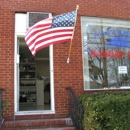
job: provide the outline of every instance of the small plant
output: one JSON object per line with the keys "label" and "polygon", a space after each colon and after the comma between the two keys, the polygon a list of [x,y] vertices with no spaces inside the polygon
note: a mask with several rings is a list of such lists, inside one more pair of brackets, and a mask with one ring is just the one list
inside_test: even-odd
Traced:
{"label": "small plant", "polygon": [[[8,105],[9,107],[10,103],[8,102],[1,102],[1,113],[0,111],[1,118],[0,116],[1,120],[0,124],[2,125],[4,121],[4,118],[2,117],[3,115],[3,110],[5,110]],[[1,127],[1,126],[0,125],[0,127]]]}
{"label": "small plant", "polygon": [[9,102],[3,102],[2,105],[1,111],[5,110],[7,106],[11,105],[10,104]]}

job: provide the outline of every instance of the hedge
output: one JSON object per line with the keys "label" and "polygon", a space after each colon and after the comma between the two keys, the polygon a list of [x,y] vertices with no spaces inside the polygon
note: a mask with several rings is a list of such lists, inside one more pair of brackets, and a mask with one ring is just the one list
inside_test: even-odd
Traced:
{"label": "hedge", "polygon": [[84,110],[84,114],[82,119],[83,127],[84,130],[130,130],[130,93],[128,92],[110,92],[106,91],[108,92],[90,94],[82,95],[81,94],[78,98]]}

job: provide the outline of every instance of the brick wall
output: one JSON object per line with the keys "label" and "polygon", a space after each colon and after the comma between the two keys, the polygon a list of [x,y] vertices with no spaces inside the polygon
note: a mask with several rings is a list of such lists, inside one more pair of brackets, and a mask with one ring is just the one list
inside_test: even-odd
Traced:
{"label": "brick wall", "polygon": [[75,9],[77,4],[79,5],[78,17],[75,32],[72,49],[70,59],[70,63],[68,64],[66,63],[68,56],[69,44],[60,44],[54,45],[54,83],[56,114],[51,116],[66,116],[68,112],[67,109],[67,94],[66,87],[71,86],[74,91],[76,95],[83,93],[83,81],[82,58],[81,35],[80,16],[101,17],[108,18],[125,19],[130,19],[130,0],[59,0],[12,0],[1,0],[0,3],[0,88],[5,88],[4,95],[4,100],[9,101],[11,105],[4,112],[4,116],[9,119],[9,118],[14,119],[14,32],[15,12],[21,12],[25,13],[29,11],[36,12],[47,12],[52,13],[55,15],[71,11]]}

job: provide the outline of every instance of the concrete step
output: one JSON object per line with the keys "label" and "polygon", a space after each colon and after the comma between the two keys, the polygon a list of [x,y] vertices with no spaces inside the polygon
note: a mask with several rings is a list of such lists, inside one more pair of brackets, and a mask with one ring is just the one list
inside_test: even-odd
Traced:
{"label": "concrete step", "polygon": [[73,124],[71,118],[54,118],[52,119],[44,119],[28,120],[18,120],[8,121],[4,121],[3,125],[2,126],[2,130],[75,130],[73,126]]}
{"label": "concrete step", "polygon": [[70,126],[71,127],[62,127],[52,128],[54,127],[50,128],[34,128],[36,129],[32,128],[27,129],[25,128],[17,128],[19,127],[15,128],[2,128],[2,130],[75,130],[75,128]]}
{"label": "concrete step", "polygon": [[71,127],[65,127],[53,128],[55,127],[51,128],[42,128],[40,129],[41,128],[37,129],[32,129],[34,128],[30,129],[25,129],[28,130],[75,130],[75,128],[70,126]]}

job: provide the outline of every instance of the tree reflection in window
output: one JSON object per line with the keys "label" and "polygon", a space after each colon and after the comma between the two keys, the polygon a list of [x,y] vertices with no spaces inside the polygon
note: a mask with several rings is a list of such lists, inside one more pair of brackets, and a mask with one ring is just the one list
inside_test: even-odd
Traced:
{"label": "tree reflection in window", "polygon": [[[89,76],[90,80],[89,79],[90,84],[90,88],[98,89],[109,88],[119,88],[124,85],[127,85],[127,87],[130,83],[130,59],[129,61],[130,55],[130,50],[129,52],[130,44],[130,29],[127,28],[117,27],[103,26],[102,24],[99,26],[95,25],[91,25],[87,26],[86,30],[88,31],[86,32],[87,38],[87,54],[84,54],[84,58],[86,56],[88,56],[89,73],[88,72]],[[127,66],[128,72],[123,74],[119,74],[118,69],[119,66]],[[123,77],[127,77],[127,79],[125,78]],[[96,79],[95,77],[96,75]]]}

